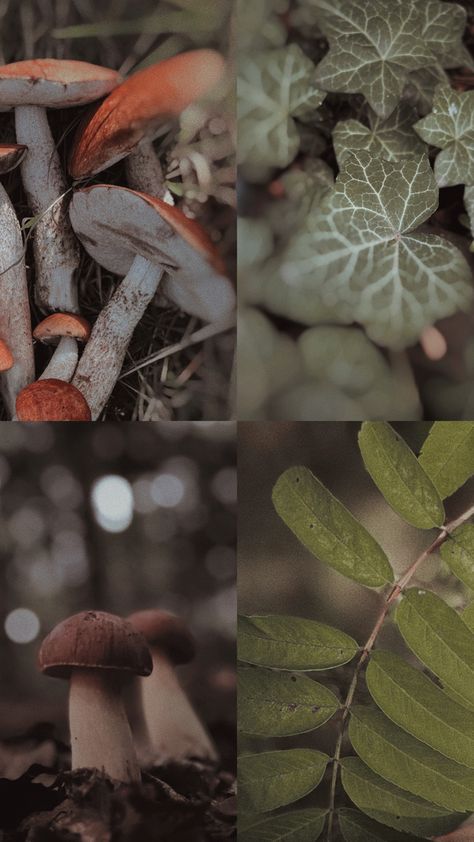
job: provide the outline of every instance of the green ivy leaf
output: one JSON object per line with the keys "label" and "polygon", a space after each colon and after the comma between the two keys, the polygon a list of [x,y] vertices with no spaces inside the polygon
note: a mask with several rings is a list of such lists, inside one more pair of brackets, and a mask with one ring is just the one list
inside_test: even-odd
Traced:
{"label": "green ivy leaf", "polygon": [[298,343],[307,374],[319,380],[327,380],[352,395],[361,395],[369,391],[376,383],[390,377],[390,369],[383,355],[367,338],[364,332],[357,328],[330,326],[321,326],[308,329],[299,336]]}
{"label": "green ivy leaf", "polygon": [[448,85],[441,85],[436,88],[432,113],[423,118],[414,125],[414,129],[424,141],[443,150],[436,157],[434,169],[436,181],[440,187],[474,183],[474,91],[458,93]]}
{"label": "green ivy leaf", "polygon": [[463,66],[472,68],[474,65],[473,60],[468,50],[463,43],[463,35],[466,27],[467,17],[466,10],[458,4],[441,2],[437,0],[426,0],[419,7],[422,23],[421,35],[425,43],[429,46],[440,65],[445,68],[454,68]]}
{"label": "green ivy leaf", "polygon": [[397,608],[395,618],[400,631],[407,644],[414,653],[441,681],[443,685],[450,688],[469,704],[474,703],[474,637],[457,612],[434,593],[413,588],[407,591]]}
{"label": "green ivy leaf", "polygon": [[258,822],[243,830],[239,830],[238,837],[241,842],[315,842],[323,831],[327,811],[316,808],[284,813]]}
{"label": "green ivy leaf", "polygon": [[315,66],[297,44],[244,56],[241,60],[238,82],[239,156],[240,162],[253,166],[286,167],[296,156],[299,146],[299,134],[294,118],[303,118],[313,112],[324,100],[325,94],[315,86]]}
{"label": "green ivy leaf", "polygon": [[449,422],[437,421],[433,425],[427,438],[423,445],[419,459],[420,463],[438,490],[443,499],[451,495],[469,479],[474,473],[474,421]]}
{"label": "green ivy leaf", "polygon": [[308,749],[289,749],[290,750],[264,752],[259,754],[241,756],[238,761],[239,808],[256,812],[266,812],[291,803],[300,799],[316,788],[322,779],[330,758],[322,752]]}
{"label": "green ivy leaf", "polygon": [[295,617],[268,615],[264,616],[238,617],[238,656],[239,660],[258,665],[286,670],[302,671],[309,670],[321,670],[339,666],[348,662],[355,656],[359,648],[355,640],[337,629],[315,621]]}
{"label": "green ivy leaf", "polygon": [[332,136],[334,148],[339,166],[341,167],[349,152],[364,150],[371,154],[373,158],[381,157],[390,161],[397,161],[412,157],[418,158],[426,152],[426,147],[413,130],[413,125],[416,119],[416,110],[404,102],[395,109],[387,120],[383,120],[370,110],[368,116],[368,126],[355,119],[346,120],[337,123]]}
{"label": "green ivy leaf", "polygon": [[429,218],[438,205],[438,191],[428,159],[424,156],[416,161],[389,162],[361,151],[348,155],[333,192],[324,199],[319,210],[308,219],[307,227],[296,234],[280,258],[277,271],[273,271],[274,295],[280,299],[279,312],[283,312],[283,303],[288,307],[287,316],[308,324],[320,322],[326,311],[336,313],[339,322],[359,322],[373,341],[397,350],[417,341],[423,329],[439,319],[469,306],[473,296],[471,271],[462,253],[446,240],[431,234],[417,233],[416,228]]}
{"label": "green ivy leaf", "polygon": [[410,834],[401,833],[378,823],[352,809],[342,809],[338,811],[339,825],[345,842],[422,842],[421,837],[416,837]]}
{"label": "green ivy leaf", "polygon": [[272,498],[277,513],[307,549],[314,555],[347,577],[369,587],[379,587],[393,581],[393,572],[385,553],[376,541],[356,519],[306,467],[295,467],[287,470],[278,479],[273,489]]}
{"label": "green ivy leaf", "polygon": [[246,733],[264,737],[277,736],[285,736],[302,733],[315,729],[332,717],[339,707],[339,702],[336,696],[324,686],[302,675],[296,675],[255,668],[239,669],[239,702],[238,719],[239,729]]}
{"label": "green ivy leaf", "polygon": [[443,504],[434,485],[407,444],[393,429],[387,422],[364,422],[358,436],[359,445],[366,469],[390,506],[407,522],[416,527],[429,529],[435,526],[442,526],[445,517]]}
{"label": "green ivy leaf", "polygon": [[468,215],[471,235],[474,239],[474,186],[470,185],[466,185],[464,191],[464,204],[466,211]]}
{"label": "green ivy leaf", "polygon": [[341,760],[342,774],[342,784],[349,797],[359,809],[375,820],[401,831],[423,836],[433,836],[449,832],[459,825],[464,815],[450,813],[426,800],[420,798],[380,777],[357,757],[346,757]]}
{"label": "green ivy leaf", "polygon": [[408,103],[414,106],[421,115],[425,115],[431,111],[433,103],[436,88],[440,84],[450,84],[449,76],[445,72],[438,64],[432,66],[419,69],[409,74],[407,85],[404,92],[404,97]]}
{"label": "green ivy leaf", "polygon": [[379,651],[372,655],[366,674],[367,686],[375,702],[393,722],[418,739],[449,758],[470,768],[474,768],[474,715],[451,699],[427,677],[418,670],[410,666],[399,656],[389,652]]}
{"label": "green ivy leaf", "polygon": [[363,94],[375,112],[385,119],[389,116],[401,98],[409,72],[436,62],[432,52],[421,36],[419,12],[415,3],[399,0],[395,3],[382,0],[371,0],[370,6],[362,0],[356,0],[349,4],[344,0],[315,0],[314,6],[320,14],[320,26],[329,39],[330,49],[317,68],[317,81],[323,89],[330,91]]}
{"label": "green ivy leaf", "polygon": [[454,531],[446,542],[441,546],[440,551],[441,556],[455,575],[471,589],[474,590],[474,524],[465,524]]}
{"label": "green ivy leaf", "polygon": [[349,736],[354,749],[362,760],[377,774],[399,787],[406,789],[416,795],[452,811],[474,811],[474,771],[446,758],[441,754],[420,742],[396,726],[378,710],[356,706],[352,709],[349,730]]}

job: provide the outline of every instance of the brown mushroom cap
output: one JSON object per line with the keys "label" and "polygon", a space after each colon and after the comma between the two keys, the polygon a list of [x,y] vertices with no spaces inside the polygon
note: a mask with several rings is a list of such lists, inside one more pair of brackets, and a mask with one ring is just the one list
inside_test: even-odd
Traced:
{"label": "brown mushroom cap", "polygon": [[9,106],[34,105],[51,108],[60,108],[87,104],[108,94],[120,83],[121,77],[116,71],[85,62],[70,60],[45,59],[41,59],[21,61],[0,67],[0,104]]}
{"label": "brown mushroom cap", "polygon": [[0,176],[16,168],[21,162],[25,156],[28,149],[27,146],[20,144],[0,144]]}
{"label": "brown mushroom cap", "polygon": [[91,421],[91,411],[81,392],[71,384],[57,379],[43,379],[35,382],[26,387],[18,394],[16,402],[16,411],[18,419],[25,422],[42,421]]}
{"label": "brown mushroom cap", "polygon": [[166,611],[152,609],[136,612],[129,616],[128,620],[137,631],[141,632],[150,646],[155,646],[161,649],[174,664],[184,664],[194,659],[196,652],[195,640],[184,621],[180,618]]}
{"label": "brown mushroom cap", "polygon": [[10,349],[6,342],[0,339],[0,372],[4,372],[9,370],[13,367],[14,363],[14,359]]}
{"label": "brown mushroom cap", "polygon": [[208,49],[199,49],[175,56],[136,73],[119,86],[99,107],[85,126],[78,131],[70,161],[70,173],[76,180],[94,175],[125,157],[145,136],[152,136],[160,125],[176,117],[193,102],[201,98],[217,85],[224,73],[225,61],[218,52]]}
{"label": "brown mushroom cap", "polygon": [[39,652],[39,668],[45,674],[60,678],[69,678],[73,668],[94,669],[103,669],[146,676],[151,674],[153,667],[151,657],[144,637],[127,621],[115,615],[99,611],[85,611],[72,616],[59,623],[44,640]]}
{"label": "brown mushroom cap", "polygon": [[88,321],[84,318],[75,314],[61,313],[54,313],[46,318],[37,325],[33,332],[33,337],[45,344],[56,344],[63,337],[70,337],[75,339],[79,342],[87,342],[90,336],[91,329]]}

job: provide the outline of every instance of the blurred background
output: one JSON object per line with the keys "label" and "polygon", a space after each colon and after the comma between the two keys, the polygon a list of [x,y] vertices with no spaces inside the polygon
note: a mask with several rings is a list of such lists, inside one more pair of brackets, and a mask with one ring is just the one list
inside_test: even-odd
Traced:
{"label": "blurred background", "polygon": [[[138,609],[159,606],[187,619],[199,646],[196,661],[179,669],[182,681],[222,750],[224,766],[233,762],[235,730],[235,585],[236,491],[235,426],[231,423],[172,423],[152,424],[94,425],[40,424],[3,424],[0,444],[0,778],[26,770],[20,756],[33,750],[48,732],[37,723],[54,723],[58,737],[67,741],[67,682],[42,676],[35,665],[40,642],[57,622],[78,611],[94,608],[125,616]],[[43,753],[35,762],[46,762]]]}
{"label": "blurred background", "polygon": [[[339,628],[351,635],[362,645],[368,638],[382,604],[382,594],[376,590],[365,588],[339,574],[312,556],[278,517],[271,502],[272,488],[279,475],[294,464],[306,466],[341,500],[372,534],[385,550],[397,576],[407,568],[429,544],[433,533],[411,527],[390,509],[364,469],[357,442],[359,423],[257,423],[239,423],[239,525],[238,602],[240,614],[286,614],[320,621]],[[411,584],[429,587],[458,609],[469,602],[471,595],[463,584],[451,574],[438,555],[432,555],[419,569]],[[332,754],[339,721],[335,718],[324,727],[298,737],[262,740],[240,736],[240,751],[254,751],[301,746],[317,748]],[[308,674],[330,687],[339,696],[347,690],[353,670],[350,664],[339,669]],[[430,426],[428,421],[393,424],[417,454]],[[445,502],[448,520],[456,517],[472,504],[474,485],[472,480]],[[415,663],[390,619],[379,636],[378,645],[404,655],[411,663]],[[327,791],[324,786],[307,799],[312,803],[319,798],[327,804]],[[364,691],[359,699],[365,701]]]}

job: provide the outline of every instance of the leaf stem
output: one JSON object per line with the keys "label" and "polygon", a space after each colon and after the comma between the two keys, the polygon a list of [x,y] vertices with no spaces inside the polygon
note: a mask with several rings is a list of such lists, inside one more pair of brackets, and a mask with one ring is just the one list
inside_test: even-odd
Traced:
{"label": "leaf stem", "polygon": [[444,525],[437,536],[432,542],[427,549],[422,552],[401,576],[387,596],[370,635],[362,650],[354,671],[343,706],[343,711],[340,723],[340,728],[334,752],[329,804],[327,835],[327,842],[332,842],[332,836],[334,824],[336,791],[340,761],[346,725],[357,688],[359,676],[364,665],[371,653],[390,608],[407,586],[423,561],[444,542],[454,530],[474,516],[474,504],[457,518]]}

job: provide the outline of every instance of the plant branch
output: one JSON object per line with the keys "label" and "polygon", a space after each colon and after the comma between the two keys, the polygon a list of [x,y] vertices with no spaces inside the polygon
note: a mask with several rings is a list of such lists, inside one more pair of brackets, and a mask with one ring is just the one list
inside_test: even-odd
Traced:
{"label": "plant branch", "polygon": [[386,598],[370,635],[362,650],[354,671],[343,706],[340,728],[334,752],[330,794],[327,836],[327,842],[331,842],[334,823],[336,788],[345,729],[356,691],[360,674],[373,649],[390,608],[407,586],[421,564],[437,549],[442,545],[454,530],[474,516],[474,504],[457,518],[444,525],[437,536],[432,542],[427,549],[422,552],[401,576]]}

